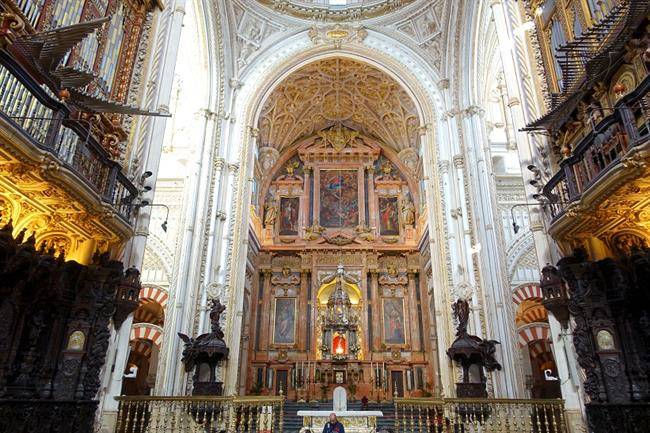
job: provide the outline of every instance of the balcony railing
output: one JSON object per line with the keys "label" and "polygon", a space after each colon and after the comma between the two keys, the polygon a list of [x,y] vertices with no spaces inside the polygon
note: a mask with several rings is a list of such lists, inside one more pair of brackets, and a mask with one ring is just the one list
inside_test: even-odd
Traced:
{"label": "balcony railing", "polygon": [[72,171],[100,196],[102,201],[115,207],[119,216],[128,224],[132,224],[131,198],[137,194],[137,189],[122,172],[120,164],[110,159],[109,154],[89,132],[91,125],[87,122],[69,119],[70,112],[66,107],[59,103],[47,88],[38,84],[22,74],[9,57],[0,53],[0,117],[4,123],[11,125],[35,146],[50,153],[64,166]]}
{"label": "balcony railing", "polygon": [[519,433],[568,433],[564,410],[563,400],[549,400],[533,399],[529,400],[503,399],[407,399],[395,398],[395,431],[402,433],[427,433],[431,432],[442,433],[470,432]]}
{"label": "balcony railing", "polygon": [[650,77],[647,78],[632,92],[622,98],[612,107],[606,107],[601,111],[610,114],[598,121],[591,131],[583,137],[573,149],[572,154],[561,162],[559,171],[548,181],[543,190],[544,195],[549,198],[552,222],[562,215],[570,204],[580,199],[588,189],[620,163],[627,153],[634,148],[644,143],[649,139],[650,127],[650,101],[647,94],[650,86]]}
{"label": "balcony railing", "polygon": [[284,427],[283,411],[284,407],[284,397],[163,397],[143,396],[141,397],[118,397],[119,407],[116,429],[116,433],[158,433],[181,432],[209,432],[266,433],[282,432]]}

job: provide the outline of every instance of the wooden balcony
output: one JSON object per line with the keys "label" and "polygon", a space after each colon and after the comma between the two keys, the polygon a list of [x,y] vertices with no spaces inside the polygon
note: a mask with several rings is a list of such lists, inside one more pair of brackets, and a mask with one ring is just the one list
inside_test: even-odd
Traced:
{"label": "wooden balcony", "polygon": [[575,212],[586,205],[597,204],[612,195],[618,188],[635,179],[643,176],[645,164],[641,161],[647,157],[647,148],[650,141],[650,101],[647,94],[650,86],[650,78],[646,78],[635,90],[623,97],[612,107],[603,108],[601,112],[604,116],[593,125],[591,131],[583,136],[565,159],[560,162],[559,169],[543,188],[543,195],[549,200],[546,205],[551,217],[551,231],[568,214],[575,216]]}
{"label": "wooden balcony", "polygon": [[128,226],[133,225],[133,215],[131,202],[137,193],[137,189],[129,179],[125,176],[119,163],[111,159],[109,153],[97,140],[91,132],[97,118],[79,119],[71,119],[69,110],[44,86],[40,86],[27,75],[22,72],[20,67],[5,52],[0,52],[0,87],[3,91],[0,95],[0,125],[17,140],[11,140],[14,145],[32,146],[35,150],[48,153],[59,166],[76,176],[83,185],[95,195],[100,202],[113,208],[116,215]]}

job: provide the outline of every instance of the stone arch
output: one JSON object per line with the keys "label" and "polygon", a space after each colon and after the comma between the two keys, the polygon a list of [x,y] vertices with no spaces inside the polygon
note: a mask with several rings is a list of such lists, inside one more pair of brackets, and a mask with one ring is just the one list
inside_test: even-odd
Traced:
{"label": "stone arch", "polygon": [[550,337],[550,328],[548,324],[544,323],[531,323],[533,324],[526,325],[522,327],[518,330],[519,342],[521,347],[525,346],[534,341],[542,340],[547,342]]}
{"label": "stone arch", "polygon": [[[256,127],[264,102],[276,84],[304,65],[319,59],[334,57],[344,57],[364,62],[385,72],[401,84],[415,102],[422,125],[419,145],[423,159],[429,160],[424,175],[427,179],[426,183],[429,225],[431,236],[437,238],[430,244],[435,250],[431,255],[438,258],[446,256],[448,245],[443,233],[444,217],[444,200],[434,200],[432,194],[442,190],[438,169],[438,158],[449,161],[458,153],[457,142],[445,139],[450,133],[446,125],[438,130],[437,119],[444,110],[443,99],[437,85],[438,74],[417,53],[377,32],[369,31],[363,43],[346,45],[335,50],[332,45],[324,44],[315,46],[305,31],[284,39],[282,47],[272,46],[256,57],[256,64],[249,65],[240,81],[245,84],[239,89],[237,98],[238,108],[233,116],[237,123],[230,131],[232,135],[228,139],[232,145],[223,150],[224,157],[235,175],[233,203],[237,203],[230,221],[232,238],[227,254],[226,282],[231,288],[227,302],[230,307],[227,311],[226,328],[230,335],[237,335],[242,324],[237,312],[241,310],[243,301],[245,255],[248,218],[244,215],[251,200],[251,186],[248,180],[251,173],[257,134]],[[447,270],[442,263],[435,263],[440,272],[434,273],[435,287],[440,287],[440,297],[449,297],[448,291],[442,289],[448,285]],[[225,384],[226,392],[235,389],[237,379],[238,359],[230,359]],[[232,336],[227,343],[231,349],[231,353],[239,353],[240,340]],[[441,371],[443,387],[451,389],[452,379],[448,372]],[[439,337],[443,346],[452,336],[440,331]],[[450,320],[448,308],[443,308],[440,312],[444,320]],[[439,353],[441,363],[447,363],[444,353]],[[447,305],[446,298],[438,305]]]}
{"label": "stone arch", "polygon": [[169,298],[169,294],[167,290],[159,286],[155,285],[143,285],[140,291],[139,296],[141,300],[146,299],[150,300],[159,304],[163,309],[166,308]]}
{"label": "stone arch", "polygon": [[536,299],[540,300],[543,298],[543,294],[541,288],[537,282],[531,282],[518,285],[512,291],[512,299],[515,304],[519,305],[523,301],[527,299]]}
{"label": "stone arch", "polygon": [[163,329],[160,327],[152,324],[146,323],[137,323],[132,326],[130,337],[130,341],[141,339],[150,341],[154,344],[160,349],[163,337]]}

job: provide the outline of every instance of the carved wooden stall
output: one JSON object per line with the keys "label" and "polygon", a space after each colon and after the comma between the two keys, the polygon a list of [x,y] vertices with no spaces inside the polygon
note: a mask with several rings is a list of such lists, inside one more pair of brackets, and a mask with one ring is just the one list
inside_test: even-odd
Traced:
{"label": "carved wooden stall", "polygon": [[5,221],[0,231],[0,432],[92,432],[96,406],[96,396],[100,386],[100,374],[104,365],[110,334],[109,325],[111,321],[118,329],[126,316],[136,308],[140,287],[138,270],[132,269],[124,271],[121,263],[110,259],[107,254],[95,254],[91,264],[85,266],[73,261],[64,261],[64,251],[56,251],[52,245],[45,242],[37,244],[33,234],[26,238],[24,230],[14,238],[12,234],[13,227],[11,220]]}

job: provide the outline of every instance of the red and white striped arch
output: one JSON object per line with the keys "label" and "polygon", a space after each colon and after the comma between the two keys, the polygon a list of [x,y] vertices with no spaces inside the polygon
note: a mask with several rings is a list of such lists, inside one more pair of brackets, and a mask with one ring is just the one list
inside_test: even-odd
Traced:
{"label": "red and white striped arch", "polygon": [[528,283],[519,286],[513,290],[512,297],[514,303],[518,305],[522,302],[527,299],[543,299],[541,287],[535,283]]}
{"label": "red and white striped arch", "polygon": [[148,323],[137,323],[132,326],[130,337],[131,341],[140,339],[144,340],[148,340],[157,346],[160,347],[162,340],[163,335],[163,331],[161,327]]}
{"label": "red and white striped arch", "polygon": [[527,325],[523,327],[518,330],[519,339],[519,343],[522,347],[527,345],[532,342],[540,340],[544,341],[548,341],[550,334],[549,325],[544,323],[532,323],[534,324]]}
{"label": "red and white striped arch", "polygon": [[152,344],[149,340],[139,339],[135,339],[130,342],[132,352],[135,352],[143,356],[148,357],[152,354]]}
{"label": "red and white striped arch", "polygon": [[537,340],[532,342],[528,345],[529,351],[532,357],[536,358],[542,363],[553,360],[554,362],[553,354],[550,343],[545,340]]}
{"label": "red and white striped arch", "polygon": [[166,307],[169,297],[168,292],[164,289],[158,286],[143,286],[139,293],[140,300],[144,300],[144,299],[156,302],[164,308]]}
{"label": "red and white striped arch", "polygon": [[545,323],[543,322],[548,322],[548,313],[546,309],[543,305],[539,304],[525,309],[521,315],[521,319],[527,324],[531,323],[540,322]]}

